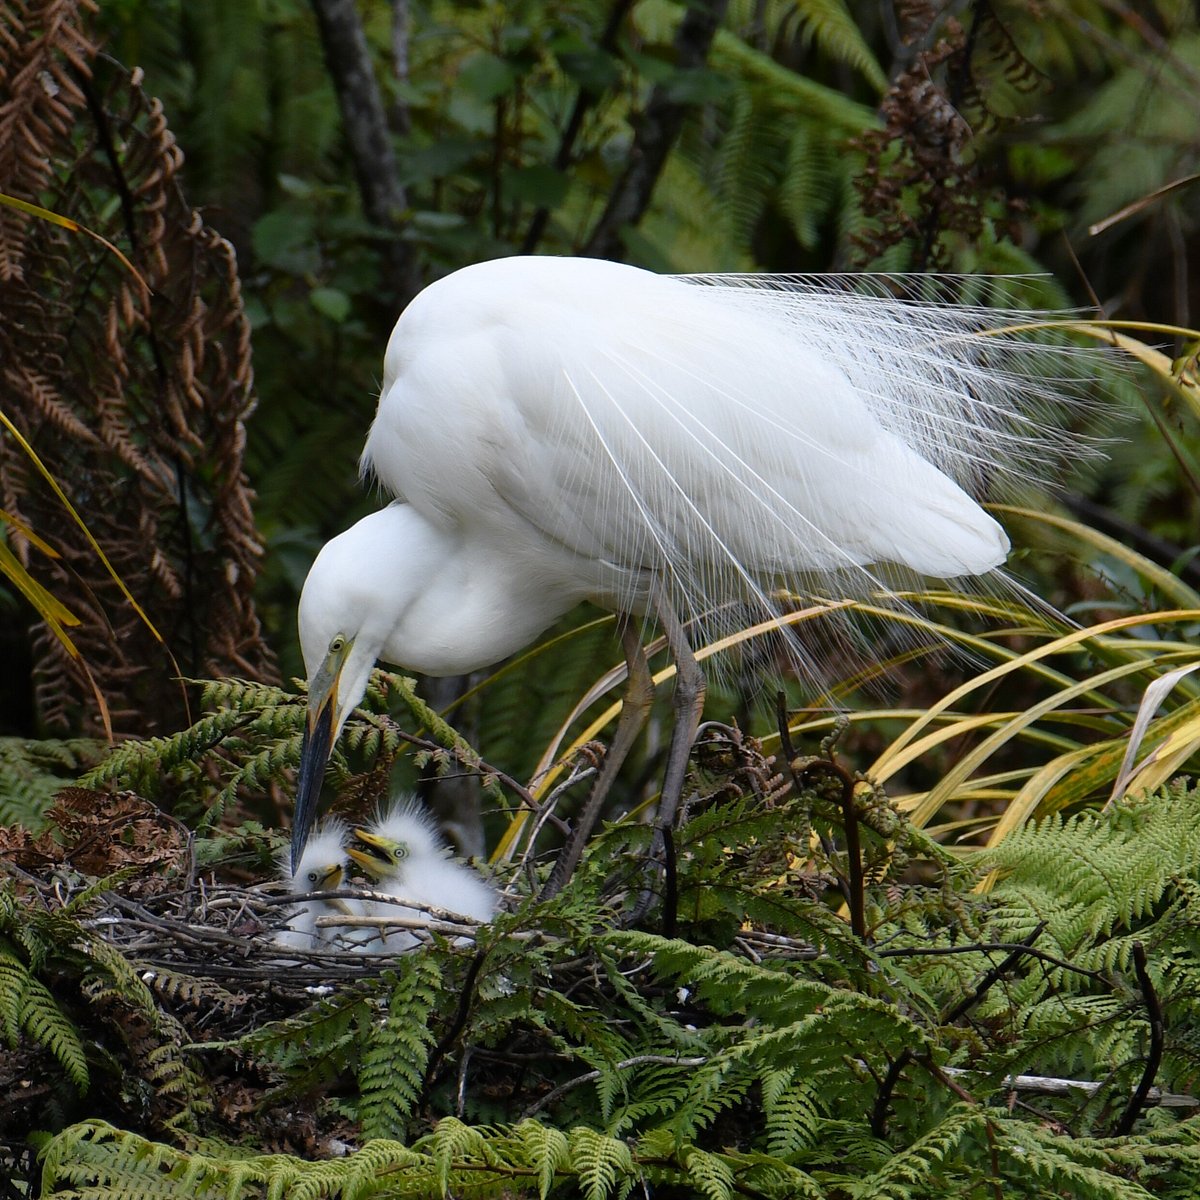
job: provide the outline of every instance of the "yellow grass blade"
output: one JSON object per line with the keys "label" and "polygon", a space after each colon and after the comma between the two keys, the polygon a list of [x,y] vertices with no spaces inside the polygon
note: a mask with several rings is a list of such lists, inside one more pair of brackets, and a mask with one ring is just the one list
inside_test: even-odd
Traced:
{"label": "yellow grass blade", "polygon": [[[1176,684],[1200,668],[1200,662],[1192,662],[1167,673],[1152,682],[1145,691],[1128,738],[1128,746],[1110,796],[1105,806],[1105,811],[1125,794],[1134,771],[1134,760],[1154,715],[1163,701]],[[1147,767],[1149,760],[1141,766]]]}
{"label": "yellow grass blade", "polygon": [[1188,759],[1200,750],[1200,715],[1195,715],[1183,725],[1170,733],[1141,763],[1123,788],[1123,795],[1135,791],[1153,790],[1170,780]]}
{"label": "yellow grass blade", "polygon": [[[1116,774],[1127,747],[1127,734],[1069,752],[1044,765],[1013,798],[1003,813],[988,842],[992,847],[1036,814],[1054,812],[1103,790]],[[1176,750],[1200,736],[1200,700],[1194,700],[1155,722],[1155,736],[1168,740],[1177,731],[1184,731],[1174,743]],[[993,873],[979,885],[979,890],[987,891],[996,881]]]}
{"label": "yellow grass blade", "polygon": [[13,515],[0,508],[0,520],[14,528],[33,546],[48,558],[55,560],[62,558],[59,552],[41,538],[25,523]]}
{"label": "yellow grass blade", "polygon": [[1034,724],[1050,712],[1072,701],[1085,691],[1117,681],[1141,670],[1143,664],[1136,662],[1119,665],[1068,688],[1060,690],[1016,715],[995,732],[981,741],[960,758],[910,815],[911,822],[923,828],[948,801],[955,799],[959,788],[980,766],[1024,729]]}
{"label": "yellow grass blade", "polygon": [[[695,658],[701,661],[730,648],[776,630],[851,607],[852,601],[822,603],[756,624],[695,650]],[[622,705],[620,700],[609,706],[576,737],[556,763],[544,765],[546,755],[538,765],[542,773],[531,790],[535,798],[540,799],[547,795],[553,784],[564,769],[565,763],[575,751],[596,737],[607,725],[618,717]],[[515,813],[490,859],[492,863],[508,861],[514,851],[516,841],[530,814],[523,809]],[[654,688],[674,676],[677,671],[673,663],[653,674],[652,681]],[[624,675],[624,668],[614,668],[604,678],[612,678],[614,686]],[[552,742],[556,746],[561,744],[564,735],[561,729]]]}
{"label": "yellow grass blade", "polygon": [[0,422],[9,432],[25,452],[83,533],[94,551],[112,578],[143,622],[157,640],[162,643],[162,637],[127,587],[82,519],[58,483],[28,442],[6,414],[0,409]]}
{"label": "yellow grass blade", "polygon": [[[0,540],[0,570],[19,590],[47,622],[53,626],[77,626],[82,622],[70,610],[31,575],[6,543]],[[59,636],[74,657],[77,652],[70,639]]]}
{"label": "yellow grass blade", "polygon": [[[1200,609],[1183,609],[1131,615],[1113,619],[1097,625],[1071,631],[1026,652],[1013,657],[963,683],[936,702],[889,746],[869,769],[869,773],[878,778],[886,772],[888,762],[948,710],[958,707],[963,699],[973,692],[990,686],[1019,671],[1040,668],[1042,660],[1089,644],[1102,646],[1104,635],[1149,624],[1168,624],[1200,621]],[[1139,663],[1144,670],[1146,663]]]}
{"label": "yellow grass blade", "polygon": [[0,192],[0,203],[16,210],[43,220],[73,232],[81,233],[91,238],[103,246],[119,260],[125,268],[137,281],[147,297],[152,294],[148,283],[119,248],[99,234],[78,222],[42,207]]}
{"label": "yellow grass blade", "polygon": [[1085,524],[1064,515],[1005,504],[988,505],[990,511],[1019,517],[1064,531],[1080,541],[1123,563],[1150,582],[1172,603],[1180,607],[1200,608],[1200,593],[1186,584],[1176,575],[1117,540]]}

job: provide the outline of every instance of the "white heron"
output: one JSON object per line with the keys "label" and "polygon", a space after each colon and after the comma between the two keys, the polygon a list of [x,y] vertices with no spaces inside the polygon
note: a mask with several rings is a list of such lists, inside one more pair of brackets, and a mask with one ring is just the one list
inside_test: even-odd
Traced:
{"label": "white heron", "polygon": [[309,839],[295,868],[291,870],[286,861],[281,861],[281,872],[290,892],[300,899],[285,925],[274,935],[276,944],[302,950],[332,949],[339,938],[339,930],[332,927],[320,928],[316,923],[319,917],[358,915],[361,910],[357,901],[341,898],[323,897],[322,893],[337,891],[348,878],[349,859],[347,853],[348,827],[337,818],[327,818]]}
{"label": "white heron", "polygon": [[630,614],[657,618],[677,664],[676,717],[659,806],[660,830],[672,821],[704,695],[704,679],[688,644],[734,610],[776,612],[775,589],[818,595],[868,594],[882,586],[879,568],[954,579],[988,572],[1005,562],[1009,539],[975,499],[997,475],[1038,475],[1054,437],[1034,416],[1039,385],[1011,336],[977,336],[1012,315],[865,295],[810,280],[736,276],[669,277],[602,260],[518,256],[466,267],[429,286],[400,315],[386,350],[381,397],[361,463],[397,499],[325,545],[313,565],[300,598],[299,631],[309,679],[308,715],[293,826],[293,857],[302,854],[330,750],[378,660],[434,676],[479,670],[528,645],[555,620],[585,599],[617,612],[631,681],[613,744],[555,873],[560,881],[572,871],[608,786],[643,722],[651,699],[650,674]]}

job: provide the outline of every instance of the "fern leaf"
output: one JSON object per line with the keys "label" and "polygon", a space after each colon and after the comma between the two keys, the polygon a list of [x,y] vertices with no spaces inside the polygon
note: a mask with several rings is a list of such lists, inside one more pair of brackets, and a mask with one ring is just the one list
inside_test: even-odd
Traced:
{"label": "fern leaf", "polygon": [[722,1157],[692,1146],[686,1148],[680,1156],[690,1182],[699,1194],[709,1200],[732,1200],[736,1181],[732,1168]]}
{"label": "fern leaf", "polygon": [[[407,1120],[419,1099],[429,1051],[434,1039],[429,1026],[430,1014],[437,999],[442,972],[434,955],[411,955],[404,961],[402,971],[384,973],[384,980],[390,987],[388,1010],[383,1020],[371,1025],[367,1033],[368,1041],[357,1073],[361,1096],[359,1112],[365,1134],[373,1138],[401,1136]],[[452,1128],[447,1126],[447,1139]]]}
{"label": "fern leaf", "polygon": [[559,1130],[532,1120],[524,1120],[516,1127],[515,1132],[524,1144],[527,1160],[537,1173],[539,1200],[546,1200],[560,1170],[566,1166],[570,1158],[570,1145],[566,1136]]}
{"label": "fern leaf", "polygon": [[0,947],[0,1016],[3,1020],[5,1035],[14,1050],[18,1045],[21,1030],[25,1031],[34,1043],[44,1046],[58,1061],[81,1094],[87,1092],[89,1077],[86,1055],[80,1037],[74,1026],[58,1006],[50,992],[40,980],[31,974],[19,958]]}
{"label": "fern leaf", "polygon": [[626,1193],[636,1179],[633,1158],[629,1147],[625,1142],[605,1135],[587,1127],[573,1127],[568,1134],[571,1160],[577,1172],[586,1200],[606,1200],[622,1184],[619,1194]]}
{"label": "fern leaf", "polygon": [[983,1129],[988,1117],[979,1107],[960,1105],[954,1108],[932,1129],[899,1153],[892,1156],[883,1167],[862,1179],[854,1193],[861,1197],[878,1197],[882,1200],[903,1200],[928,1188],[933,1177],[951,1152],[970,1134]]}

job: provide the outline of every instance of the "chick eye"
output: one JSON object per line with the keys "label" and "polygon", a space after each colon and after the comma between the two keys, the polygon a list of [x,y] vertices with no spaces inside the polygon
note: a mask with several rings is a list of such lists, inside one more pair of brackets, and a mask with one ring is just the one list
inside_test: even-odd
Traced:
{"label": "chick eye", "polygon": [[409,850],[407,846],[403,845],[398,845],[395,850],[395,856],[397,860],[402,860],[409,856]]}
{"label": "chick eye", "polygon": [[319,874],[315,870],[308,872],[307,877],[308,881],[314,884],[319,881]]}

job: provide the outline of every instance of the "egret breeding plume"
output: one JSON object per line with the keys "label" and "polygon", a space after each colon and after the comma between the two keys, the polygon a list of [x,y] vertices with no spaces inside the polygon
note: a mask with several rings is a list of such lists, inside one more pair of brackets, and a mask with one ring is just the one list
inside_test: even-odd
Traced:
{"label": "egret breeding plume", "polygon": [[[355,844],[348,846],[348,853],[371,878],[377,890],[413,904],[431,906],[480,921],[490,921],[498,908],[497,892],[468,865],[454,860],[442,842],[435,823],[413,800],[405,800],[383,813],[365,827],[356,828],[353,833]],[[387,903],[379,903],[378,915],[387,917],[389,910]]]}
{"label": "egret breeding plume", "polygon": [[309,680],[308,712],[293,828],[293,859],[303,853],[328,755],[378,660],[435,676],[476,671],[528,645],[555,620],[585,599],[617,613],[631,680],[613,743],[555,874],[560,883],[572,871],[608,787],[644,720],[652,694],[633,615],[657,619],[677,665],[674,726],[659,809],[660,831],[672,821],[705,691],[692,646],[730,621],[777,613],[777,589],[818,597],[874,594],[897,567],[913,575],[958,578],[989,572],[1005,562],[1009,539],[977,501],[986,483],[1007,476],[1039,476],[1055,458],[1054,434],[1036,415],[1043,391],[1027,343],[1000,331],[1010,314],[856,293],[835,282],[752,276],[669,277],[601,260],[518,256],[467,267],[429,286],[403,311],[387,346],[381,397],[361,463],[396,500],[326,544],[302,589],[298,624]]}
{"label": "egret breeding plume", "polygon": [[327,818],[308,841],[295,868],[291,870],[286,862],[281,863],[281,872],[290,892],[301,899],[284,926],[275,935],[276,944],[303,950],[331,948],[341,932],[333,927],[321,928],[315,923],[319,917],[360,915],[360,908],[355,900],[322,897],[321,893],[337,891],[348,878],[349,859],[347,853],[348,827],[336,818]]}

